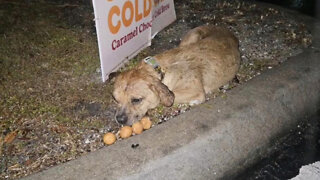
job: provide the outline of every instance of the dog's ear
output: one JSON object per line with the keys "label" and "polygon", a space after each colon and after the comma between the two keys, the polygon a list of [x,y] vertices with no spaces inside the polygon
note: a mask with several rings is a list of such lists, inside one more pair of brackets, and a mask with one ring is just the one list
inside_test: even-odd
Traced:
{"label": "dog's ear", "polygon": [[113,72],[108,75],[108,80],[107,78],[106,83],[114,83],[114,82],[116,78],[116,77],[120,75],[120,72],[116,71],[118,72]]}
{"label": "dog's ear", "polygon": [[174,97],[175,99],[173,92],[169,90],[167,86],[160,81],[158,80],[157,82],[153,83],[153,85],[154,89],[158,92],[160,99],[161,104],[163,104],[163,105],[168,107],[173,105],[174,101]]}

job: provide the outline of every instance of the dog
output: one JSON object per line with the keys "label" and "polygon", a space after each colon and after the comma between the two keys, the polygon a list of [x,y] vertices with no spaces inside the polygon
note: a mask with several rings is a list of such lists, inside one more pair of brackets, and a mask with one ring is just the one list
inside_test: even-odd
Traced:
{"label": "dog", "polygon": [[117,122],[122,124],[131,125],[142,118],[146,114],[148,110],[156,107],[160,104],[168,107],[176,103],[188,103],[192,105],[204,103],[206,94],[217,90],[223,85],[227,83],[234,78],[239,68],[240,62],[240,55],[238,47],[238,39],[227,29],[221,27],[207,26],[200,26],[189,31],[182,39],[178,47],[172,49],[164,52],[153,57],[149,57],[140,62],[137,66],[130,70],[120,73],[115,79],[113,96],[119,106],[115,117]]}

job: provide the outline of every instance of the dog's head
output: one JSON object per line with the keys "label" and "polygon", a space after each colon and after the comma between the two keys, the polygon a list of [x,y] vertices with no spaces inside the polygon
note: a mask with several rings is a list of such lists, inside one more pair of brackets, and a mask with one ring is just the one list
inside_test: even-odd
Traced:
{"label": "dog's head", "polygon": [[167,86],[162,83],[159,78],[156,77],[147,72],[142,72],[138,70],[132,70],[120,74],[116,77],[114,86],[113,97],[118,102],[119,107],[116,113],[116,121],[122,124],[131,125],[135,122],[141,119],[146,113],[150,109],[154,108],[161,103],[166,106],[171,106],[174,101],[174,94],[169,90]]}

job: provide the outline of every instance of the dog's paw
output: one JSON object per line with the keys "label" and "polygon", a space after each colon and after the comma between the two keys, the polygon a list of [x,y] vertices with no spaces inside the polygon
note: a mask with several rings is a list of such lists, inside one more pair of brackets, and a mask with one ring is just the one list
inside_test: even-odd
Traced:
{"label": "dog's paw", "polygon": [[202,101],[198,100],[193,100],[189,102],[189,104],[190,106],[197,105],[202,103]]}

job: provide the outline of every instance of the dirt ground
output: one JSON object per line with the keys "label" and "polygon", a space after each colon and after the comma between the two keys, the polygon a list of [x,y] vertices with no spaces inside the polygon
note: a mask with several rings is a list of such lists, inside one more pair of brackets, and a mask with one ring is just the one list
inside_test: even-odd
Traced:
{"label": "dirt ground", "polygon": [[[63,1],[43,0],[0,0],[0,179],[11,179],[25,176],[73,159],[103,147],[102,137],[105,132],[118,132],[119,126],[114,120],[116,105],[111,98],[112,82],[102,83],[100,75],[100,66],[94,22],[93,9],[88,1],[72,0]],[[233,1],[191,0],[187,1],[175,0],[177,17],[176,21],[156,36],[151,47],[144,50],[126,65],[124,69],[132,68],[140,58],[158,53],[175,46],[179,43],[181,35],[190,29],[203,24],[209,24],[225,26],[235,33],[239,39],[242,62],[237,81],[233,81],[221,88],[219,93],[208,95],[208,99],[218,96],[225,96],[225,92],[238,85],[245,85],[245,82],[269,69],[282,63],[289,57],[299,53],[312,42],[312,37],[302,22],[295,21],[295,14],[290,14],[271,8],[255,5],[254,1]],[[192,108],[187,105],[175,105],[170,108],[159,107],[149,113],[155,125],[166,121]]]}

